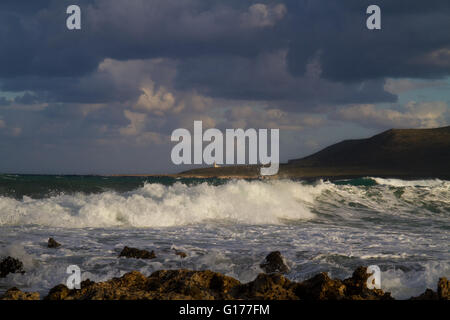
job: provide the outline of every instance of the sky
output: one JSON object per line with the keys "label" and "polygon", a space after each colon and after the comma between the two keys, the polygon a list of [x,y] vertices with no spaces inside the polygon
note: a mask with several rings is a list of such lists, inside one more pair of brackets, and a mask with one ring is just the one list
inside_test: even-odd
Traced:
{"label": "sky", "polygon": [[[280,158],[282,162],[308,155],[334,143],[347,139],[366,138],[390,128],[429,128],[450,125],[450,1],[446,0],[281,0],[277,1],[223,0],[1,0],[0,5],[0,173],[60,174],[111,174],[174,173],[191,167],[173,165],[170,156],[174,143],[170,141],[171,134],[177,127],[192,130],[194,120],[202,120],[204,128],[276,128],[280,130]],[[371,3],[381,7],[381,30],[368,30],[366,9]],[[81,30],[68,30],[66,8],[74,3],[81,8]]]}

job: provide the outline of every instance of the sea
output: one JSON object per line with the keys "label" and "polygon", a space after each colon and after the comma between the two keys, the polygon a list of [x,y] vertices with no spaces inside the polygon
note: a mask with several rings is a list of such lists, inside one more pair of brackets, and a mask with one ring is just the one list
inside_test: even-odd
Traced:
{"label": "sea", "polygon": [[[0,257],[12,256],[24,262],[25,274],[12,274],[0,279],[0,294],[14,286],[26,291],[37,291],[44,297],[51,288],[68,280],[67,266],[78,265],[82,273],[82,280],[105,281],[136,269],[147,276],[156,270],[185,268],[196,270],[208,269],[234,277],[243,282],[252,281],[261,271],[260,264],[270,251],[280,251],[291,269],[287,276],[290,280],[303,281],[320,272],[328,272],[331,277],[348,278],[357,266],[377,265],[381,270],[381,288],[401,300],[424,292],[427,287],[436,290],[437,280],[442,276],[450,277],[450,182],[436,179],[412,181],[371,177],[338,181],[186,179],[162,177],[52,176],[24,175],[0,175]],[[124,245],[154,251],[157,258],[150,260],[117,258]],[[47,248],[47,241],[50,236],[63,245],[57,249]],[[185,252],[187,256],[183,258],[175,254],[176,250]]]}

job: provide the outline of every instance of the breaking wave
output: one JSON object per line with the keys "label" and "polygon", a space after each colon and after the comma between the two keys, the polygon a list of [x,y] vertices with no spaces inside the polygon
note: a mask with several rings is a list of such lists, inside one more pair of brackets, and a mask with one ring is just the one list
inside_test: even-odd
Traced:
{"label": "breaking wave", "polygon": [[215,221],[249,224],[276,224],[285,219],[292,220],[311,219],[315,216],[306,206],[313,204],[315,197],[321,192],[321,188],[292,182],[276,182],[272,183],[237,181],[233,181],[223,185],[215,186],[204,183],[192,187],[178,182],[169,187],[159,184],[147,184],[133,192],[119,193],[110,191],[99,194],[89,194],[59,195],[41,199],[33,199],[26,196],[21,200],[0,196],[0,225],[13,225],[32,224],[59,227],[77,228],[90,227],[167,227]]}
{"label": "breaking wave", "polygon": [[297,182],[289,180],[255,181],[233,180],[220,185],[213,185],[205,182],[197,185],[189,185],[177,182],[171,185],[148,183],[131,192],[108,191],[96,194],[62,194],[40,199],[36,199],[26,196],[19,200],[9,197],[0,197],[0,225],[37,225],[68,228],[140,227],[168,227],[213,222],[247,224],[277,224],[316,219],[322,213],[334,212],[342,218],[358,215],[359,211],[369,209],[376,212],[405,213],[418,208],[427,213],[450,212],[450,182],[437,180],[421,181],[406,181],[391,179],[368,178],[376,181],[377,185],[373,186],[337,185],[330,182],[318,181],[314,183]]}

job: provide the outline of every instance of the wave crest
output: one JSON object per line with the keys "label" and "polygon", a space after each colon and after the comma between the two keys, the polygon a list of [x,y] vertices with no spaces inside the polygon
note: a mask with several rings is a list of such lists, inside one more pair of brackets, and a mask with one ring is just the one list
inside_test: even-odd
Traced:
{"label": "wave crest", "polygon": [[178,182],[169,187],[159,184],[147,184],[135,191],[126,193],[106,192],[99,194],[90,194],[60,195],[42,199],[33,199],[25,196],[22,201],[0,196],[0,225],[28,225],[32,224],[56,227],[79,228],[92,227],[96,228],[107,227],[167,227],[214,221],[248,224],[278,224],[285,220],[298,220],[311,219],[316,217],[310,210],[316,196],[322,192],[320,187],[287,181],[262,182],[258,181],[232,181],[223,185],[215,186],[204,183],[192,187]]}

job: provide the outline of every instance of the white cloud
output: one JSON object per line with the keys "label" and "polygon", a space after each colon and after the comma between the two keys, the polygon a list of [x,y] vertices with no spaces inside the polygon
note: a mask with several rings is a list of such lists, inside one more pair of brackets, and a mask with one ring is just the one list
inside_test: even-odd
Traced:
{"label": "white cloud", "polygon": [[143,110],[148,111],[160,116],[164,115],[168,111],[175,109],[182,111],[182,106],[176,107],[175,103],[176,103],[174,95],[170,92],[164,87],[161,87],[156,91],[153,84],[151,87],[141,88],[142,92],[143,92],[139,98],[134,108],[139,110]]}
{"label": "white cloud", "polygon": [[202,121],[202,125],[203,129],[214,128],[217,126],[217,122],[213,117],[203,114],[186,114],[180,119],[180,123],[181,127],[186,128],[190,130],[193,126],[194,121]]}
{"label": "white cloud", "polygon": [[119,129],[120,134],[125,137],[132,138],[131,142],[142,145],[149,146],[155,144],[163,144],[168,142],[169,140],[168,136],[155,132],[146,130],[146,128],[151,119],[148,119],[147,114],[141,113],[133,112],[129,110],[124,110],[124,115],[131,123],[127,126]]}
{"label": "white cloud", "polygon": [[285,16],[287,10],[284,4],[279,4],[271,6],[265,4],[257,3],[259,4],[254,4],[249,7],[248,12],[241,15],[242,25],[245,27],[261,28],[266,27],[272,27],[280,20]]}
{"label": "white cloud", "polygon": [[124,115],[130,122],[130,123],[127,127],[121,128],[119,130],[121,135],[128,136],[135,136],[141,133],[145,128],[146,123],[147,119],[147,115],[142,113],[133,112],[128,110],[124,110]]}
{"label": "white cloud", "polygon": [[320,125],[324,123],[324,119],[318,116],[314,115],[295,113],[290,113],[276,108],[264,109],[247,106],[243,106],[241,107],[235,107],[230,110],[227,115],[227,119],[230,126],[234,128],[268,128],[285,130],[296,131],[302,130],[306,127],[312,127]]}
{"label": "white cloud", "polygon": [[449,107],[446,103],[441,101],[429,102],[417,102],[411,101],[398,110],[382,108],[371,104],[363,105],[355,105],[339,109],[332,117],[336,119],[355,122],[367,127],[400,128],[430,128],[444,126],[450,124],[450,116]]}
{"label": "white cloud", "polygon": [[427,88],[432,87],[437,87],[446,86],[446,82],[434,80],[424,81],[420,81],[409,79],[398,79],[388,78],[385,83],[384,90],[390,93],[395,94],[399,94],[410,91]]}
{"label": "white cloud", "polygon": [[441,67],[449,67],[450,65],[450,48],[440,48],[442,49],[435,50],[429,53],[418,59],[417,58],[417,62],[422,64]]}

